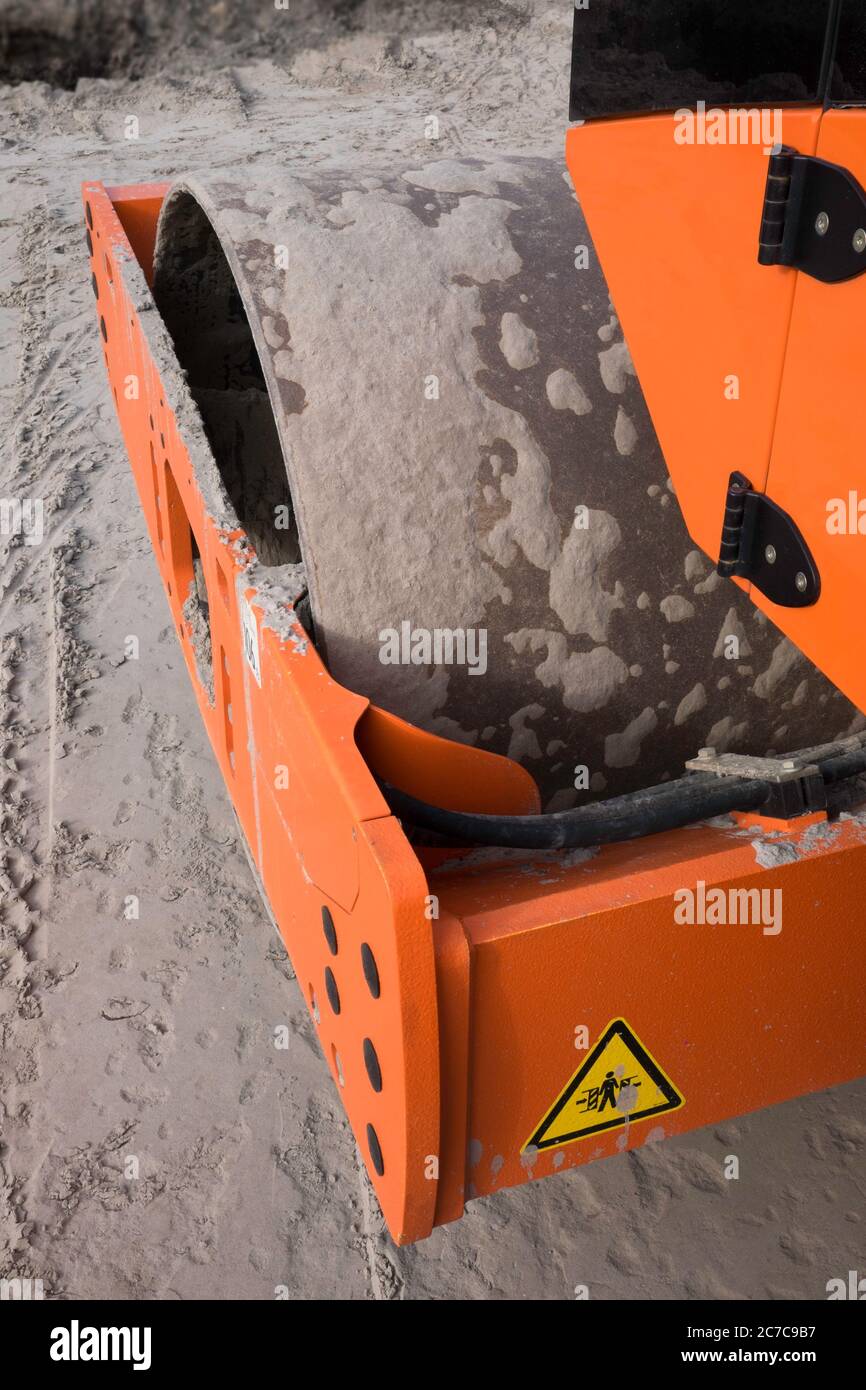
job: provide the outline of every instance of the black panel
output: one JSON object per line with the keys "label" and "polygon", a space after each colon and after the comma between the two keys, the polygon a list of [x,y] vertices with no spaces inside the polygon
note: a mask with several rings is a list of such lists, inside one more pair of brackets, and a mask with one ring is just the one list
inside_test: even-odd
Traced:
{"label": "black panel", "polygon": [[[587,8],[575,8],[574,43],[572,60],[571,115],[572,120],[692,107],[701,99],[709,105],[777,105],[823,101],[824,81],[822,66],[826,41],[836,10],[835,0],[588,0]],[[848,0],[848,7],[858,11],[859,49],[852,42],[849,81],[863,83],[863,0]],[[859,79],[853,71],[859,61]]]}
{"label": "black panel", "polygon": [[843,0],[838,40],[832,74],[830,98],[834,104],[866,104],[866,0]]}

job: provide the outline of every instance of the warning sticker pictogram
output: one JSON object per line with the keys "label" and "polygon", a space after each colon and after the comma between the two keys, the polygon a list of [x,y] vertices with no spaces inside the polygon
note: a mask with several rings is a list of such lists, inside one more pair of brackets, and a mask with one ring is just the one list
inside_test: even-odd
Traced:
{"label": "warning sticker pictogram", "polygon": [[544,1150],[563,1145],[625,1125],[652,1118],[681,1107],[685,1101],[656,1061],[622,1018],[611,1021],[523,1147]]}

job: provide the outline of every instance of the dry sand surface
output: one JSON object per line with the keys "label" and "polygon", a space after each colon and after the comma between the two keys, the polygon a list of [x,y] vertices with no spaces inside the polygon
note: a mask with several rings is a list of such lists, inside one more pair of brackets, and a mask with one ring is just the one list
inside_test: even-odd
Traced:
{"label": "dry sand surface", "polygon": [[[256,892],[169,622],[104,375],[84,250],[79,181],[133,182],[295,158],[399,150],[403,163],[427,156],[422,121],[433,110],[443,118],[439,154],[463,156],[505,148],[560,158],[567,107],[569,3],[315,3],[293,0],[287,13],[262,5],[262,31],[250,29],[248,4],[2,1],[0,49],[10,84],[0,88],[3,197],[0,225],[0,495],[45,499],[45,540],[35,546],[3,538],[0,598],[0,751],[3,798],[0,856],[0,1034],[3,1050],[0,1164],[0,1274],[42,1277],[50,1297],[271,1299],[279,1285],[298,1298],[569,1298],[584,1283],[594,1298],[824,1298],[827,1279],[866,1268],[863,1216],[866,1082],[851,1084],[470,1205],[465,1219],[415,1248],[396,1250],[388,1240],[289,965]],[[274,1050],[271,1030],[286,1022],[293,1033],[289,1050]],[[723,1158],[739,1155],[740,1181],[722,1178]],[[124,919],[126,895],[139,897],[140,920]],[[139,639],[140,659],[124,657],[128,636]],[[129,115],[140,120],[138,139],[125,138]],[[138,1179],[125,1177],[130,1155],[139,1159]]]}

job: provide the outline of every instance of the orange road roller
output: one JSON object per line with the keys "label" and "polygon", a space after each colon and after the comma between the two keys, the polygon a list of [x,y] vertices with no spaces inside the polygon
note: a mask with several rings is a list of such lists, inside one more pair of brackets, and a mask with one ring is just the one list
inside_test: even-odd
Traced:
{"label": "orange road roller", "polygon": [[866,1070],[866,946],[857,922],[866,866],[866,659],[852,607],[863,565],[866,471],[861,461],[866,275],[866,21],[853,3],[745,6],[596,0],[576,5],[567,162],[518,151],[431,158],[430,147],[353,165],[288,159],[267,177],[234,169],[152,185],[83,185],[87,246],[106,369],[173,624],[255,875],[286,948],[394,1241],[419,1241],[478,1197],[859,1076]]}

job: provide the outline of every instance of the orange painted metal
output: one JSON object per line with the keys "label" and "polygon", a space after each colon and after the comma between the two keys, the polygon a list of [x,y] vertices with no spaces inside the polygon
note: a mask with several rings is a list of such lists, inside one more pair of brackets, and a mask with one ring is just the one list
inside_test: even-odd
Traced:
{"label": "orange painted metal", "polygon": [[[707,553],[717,560],[728,478],[736,467],[760,490],[767,475],[796,277],[788,270],[757,265],[757,244],[767,172],[767,155],[761,144],[679,144],[675,138],[678,125],[672,113],[635,119],[593,122],[569,129],[566,148],[568,167],[608,282],[690,534]],[[821,111],[791,109],[783,111],[783,139],[804,153],[815,153]],[[739,380],[739,397],[725,395],[731,376]]]}
{"label": "orange painted metal", "polygon": [[[814,607],[781,612],[756,592],[753,599],[860,709],[866,709],[866,655],[859,631],[861,594],[866,556],[866,535],[857,530],[860,519],[866,533],[866,504],[858,514],[859,501],[866,503],[866,460],[863,443],[866,426],[866,348],[862,328],[866,311],[866,277],[830,286],[790,269],[781,272],[797,284],[767,490],[795,519],[812,552],[821,576],[821,595]],[[857,109],[831,110],[822,118],[817,153],[822,159],[844,166],[866,187],[866,112]],[[838,502],[852,522],[840,534],[828,528],[828,504]]]}
{"label": "orange painted metal", "polygon": [[776,832],[783,835],[799,834],[810,826],[828,823],[828,813],[823,810],[801,815],[794,821],[788,821],[754,812],[733,812],[733,818],[737,825],[747,828],[755,828],[770,833]]}
{"label": "orange painted metal", "polygon": [[[784,827],[784,836],[744,823],[685,830],[588,854],[518,855],[413,848],[388,809],[373,773],[455,809],[532,812],[539,805],[531,778],[506,760],[417,731],[334,683],[300,626],[289,618],[283,636],[263,621],[267,588],[240,528],[219,526],[209,514],[155,356],[154,336],[128,287],[136,272],[127,226],[148,265],[160,188],[106,190],[92,182],[83,186],[107,371],[160,574],[206,730],[390,1229],[397,1242],[417,1240],[461,1213],[465,1199],[695,1127],[866,1072],[866,940],[849,925],[866,866],[866,831],[859,821]],[[580,1062],[574,1030],[586,1027],[591,1044],[612,1017],[624,1017],[687,1100],[672,1114],[537,1155],[520,1150]],[[700,885],[782,891],[783,930],[767,936],[761,925],[681,925],[674,919],[675,893]],[[213,698],[201,677],[183,608],[193,583],[196,550],[206,579],[212,646]],[[261,686],[245,659],[239,613],[245,598],[257,616]],[[363,1054],[365,1039],[374,1046],[383,1085],[376,1091]],[[381,1147],[385,1171],[377,1172],[368,1124]],[[323,908],[334,923],[336,955],[325,937]],[[375,975],[362,967],[362,946],[373,952]],[[329,998],[328,970],[339,995],[339,1014]]]}
{"label": "orange painted metal", "polygon": [[[208,514],[167,390],[155,364],[146,316],[136,310],[126,271],[135,261],[124,227],[153,216],[153,191],[115,190],[115,204],[100,184],[83,186],[99,317],[108,375],[166,596],[204,723],[305,998],[390,1229],[398,1241],[419,1239],[432,1229],[438,1185],[429,1164],[440,1152],[439,1039],[433,942],[424,910],[427,890],[424,874],[358,749],[353,735],[368,702],[335,685],[297,622],[286,641],[261,621],[257,589],[244,581],[251,556],[240,531],[220,529]],[[213,699],[201,679],[183,607],[193,583],[193,537],[207,584],[213,660]],[[259,616],[261,687],[244,659],[239,608],[245,596]],[[383,1083],[376,1091],[365,1063],[364,1041],[374,1048]],[[362,946],[372,953],[379,985],[374,992],[363,969]],[[324,932],[323,908],[332,915],[338,949],[333,955]],[[383,1172],[375,1171],[380,1150]]]}
{"label": "orange painted metal", "polygon": [[160,208],[170,185],[164,182],[144,185],[114,186],[106,189],[106,193],[120,216],[123,228],[133,253],[149,284],[151,280],[157,223]]}
{"label": "orange painted metal", "polygon": [[[492,867],[467,861],[432,873],[429,885],[447,912],[461,919],[471,950],[471,1014],[468,1196],[480,1196],[857,1077],[866,1073],[866,941],[854,918],[866,871],[866,826],[847,821],[823,837],[808,829],[783,841],[799,858],[769,869],[758,862],[754,831],[702,827],[652,837],[643,842],[610,847],[569,867],[561,860]],[[551,1150],[521,1153],[522,1147],[586,1054],[576,1049],[576,1030],[586,1028],[591,1047],[613,1016],[623,1017],[653,1054],[686,1102],[679,1110]],[[763,924],[682,924],[675,919],[676,892],[711,888],[767,890],[781,909],[781,931],[765,935]],[[782,839],[762,840],[764,861]]]}
{"label": "orange painted metal", "polygon": [[360,751],[381,778],[423,800],[450,810],[471,809],[480,814],[537,814],[541,808],[539,791],[531,775],[517,763],[471,746],[442,740],[371,704],[357,725],[357,740]]}
{"label": "orange painted metal", "polygon": [[[767,152],[760,144],[686,145],[675,143],[676,117],[660,115],[637,119],[596,122],[568,131],[567,161],[605,271],[689,531],[706,553],[717,560],[728,477],[735,467],[792,516],[806,540],[821,575],[821,597],[811,608],[781,608],[752,588],[749,596],[855,705],[866,710],[866,653],[851,629],[866,562],[866,468],[862,444],[866,422],[866,350],[860,329],[866,310],[866,277],[828,286],[789,267],[758,265],[757,242],[767,170]],[[849,108],[782,111],[782,140],[796,150],[844,166],[866,187],[866,111]],[[850,513],[851,522],[841,534],[834,530],[827,507]],[[729,376],[739,379],[739,397],[727,400],[723,389]]]}
{"label": "orange painted metal", "polygon": [[439,916],[432,925],[435,949],[440,1032],[441,1132],[435,1224],[439,1226],[462,1216],[466,1195],[466,1174],[470,1085],[471,971],[470,945],[461,922],[439,906]]}

